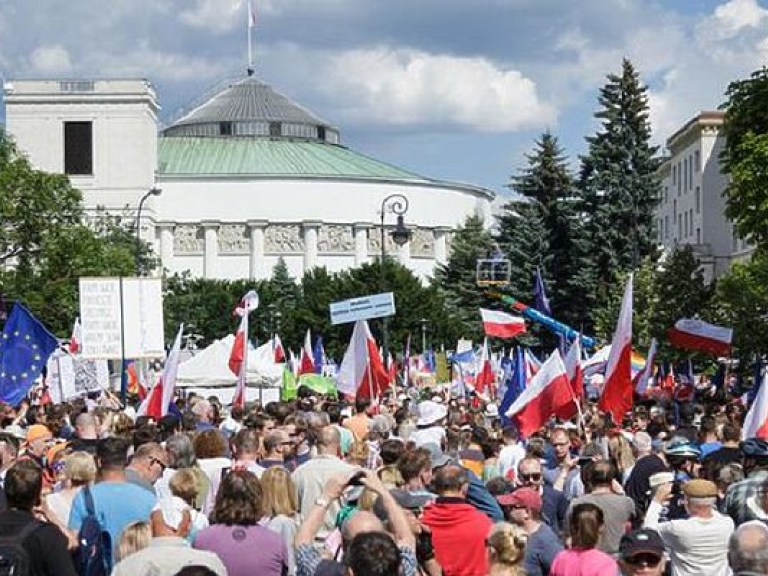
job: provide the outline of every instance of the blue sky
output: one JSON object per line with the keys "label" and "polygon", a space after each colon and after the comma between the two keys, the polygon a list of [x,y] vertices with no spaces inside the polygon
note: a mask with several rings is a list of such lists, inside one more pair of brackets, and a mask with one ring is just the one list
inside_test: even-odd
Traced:
{"label": "blue sky", "polygon": [[[698,111],[718,106],[728,83],[765,64],[768,53],[768,0],[253,0],[258,22],[254,35],[257,76],[341,129],[343,145],[433,178],[475,183],[502,193],[511,174],[519,170],[535,138],[546,128],[557,134],[575,166],[577,155],[584,152],[584,137],[593,132],[598,90],[607,74],[620,71],[622,56],[632,59],[649,87],[654,138],[659,144]],[[155,83],[162,106],[161,119],[166,121],[194,98],[223,79],[246,73],[246,0],[3,0],[0,4],[0,73],[6,78],[145,77]]]}

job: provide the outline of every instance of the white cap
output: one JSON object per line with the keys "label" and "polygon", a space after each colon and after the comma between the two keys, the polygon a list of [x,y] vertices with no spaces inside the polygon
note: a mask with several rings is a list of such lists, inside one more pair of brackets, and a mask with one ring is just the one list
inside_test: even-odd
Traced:
{"label": "white cap", "polygon": [[189,505],[183,500],[176,496],[160,498],[152,511],[161,511],[164,523],[174,530],[178,530],[183,518],[185,510],[190,510]]}

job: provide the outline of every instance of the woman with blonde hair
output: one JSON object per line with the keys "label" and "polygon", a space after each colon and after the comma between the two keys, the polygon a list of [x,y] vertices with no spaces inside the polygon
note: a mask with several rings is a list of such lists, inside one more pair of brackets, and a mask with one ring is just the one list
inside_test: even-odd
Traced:
{"label": "woman with blonde hair", "polygon": [[62,474],[62,490],[46,495],[46,505],[55,516],[59,524],[67,527],[73,502],[78,493],[83,487],[91,484],[95,481],[97,470],[93,456],[86,452],[77,451],[65,456],[61,461],[63,465]]}
{"label": "woman with blonde hair", "polygon": [[616,467],[621,477],[621,485],[625,483],[635,464],[635,457],[631,446],[622,433],[610,435],[608,438],[608,451],[610,459]]}
{"label": "woman with blonde hair", "polygon": [[505,522],[499,522],[493,526],[486,542],[489,564],[489,576],[524,576],[524,561],[527,536],[523,530],[512,524]]}
{"label": "woman with blonde hair", "polygon": [[169,482],[169,488],[172,495],[180,498],[190,506],[191,524],[190,531],[186,538],[190,543],[193,542],[197,532],[209,526],[209,522],[207,517],[203,513],[196,509],[195,503],[199,495],[198,477],[195,471],[190,468],[186,468],[175,471]]}
{"label": "woman with blonde hair", "polygon": [[271,467],[264,472],[261,479],[262,491],[263,491],[262,506],[263,517],[260,523],[270,529],[280,534],[286,545],[288,553],[288,572],[291,576],[296,573],[296,567],[294,547],[294,542],[298,527],[298,502],[296,488],[288,471],[281,467]]}
{"label": "woman with blonde hair", "polygon": [[147,521],[138,521],[127,524],[121,533],[117,549],[117,562],[121,561],[128,556],[149,546],[152,537],[150,525]]}

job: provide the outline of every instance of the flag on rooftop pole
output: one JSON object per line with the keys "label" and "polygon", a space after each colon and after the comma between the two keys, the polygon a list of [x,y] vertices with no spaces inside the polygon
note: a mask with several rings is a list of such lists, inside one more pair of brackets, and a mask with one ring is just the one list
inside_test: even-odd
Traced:
{"label": "flag on rooftop pole", "polygon": [[26,395],[38,377],[52,352],[58,347],[58,339],[20,303],[16,302],[5,324],[0,341],[0,400],[16,407]]}
{"label": "flag on rooftop pole", "polygon": [[256,27],[257,21],[257,16],[256,5],[255,0],[247,0],[248,16],[248,22],[250,28]]}
{"label": "flag on rooftop pole", "polygon": [[597,407],[611,415],[615,424],[620,425],[626,412],[631,409],[634,390],[632,385],[631,370],[632,336],[633,302],[633,275],[630,273],[625,289],[615,332],[613,338],[605,374],[605,384]]}
{"label": "flag on rooftop pole", "polygon": [[148,415],[158,421],[164,416],[168,414],[169,405],[172,401],[174,393],[180,356],[183,327],[183,323],[179,328],[174,344],[166,359],[162,375],[158,381],[141,404],[137,413],[138,416]]}

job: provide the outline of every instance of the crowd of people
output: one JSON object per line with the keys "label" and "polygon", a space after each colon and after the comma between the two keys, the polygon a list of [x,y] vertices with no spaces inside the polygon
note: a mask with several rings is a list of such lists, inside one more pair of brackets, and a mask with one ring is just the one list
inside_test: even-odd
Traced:
{"label": "crowd of people", "polygon": [[[156,421],[117,406],[81,398],[59,405],[9,407],[0,410],[0,559],[0,573],[66,576],[112,574],[120,576],[296,575],[563,576],[727,576],[768,575],[768,440],[740,438],[744,407],[737,401],[698,399],[683,403],[649,401],[637,405],[617,427],[588,402],[577,421],[556,422],[523,439],[513,423],[501,420],[494,405],[441,393],[387,395],[376,404],[326,398],[302,388],[297,400],[227,409],[215,399],[191,395],[177,400],[168,415]],[[16,572],[3,572],[6,565],[21,566]]]}

